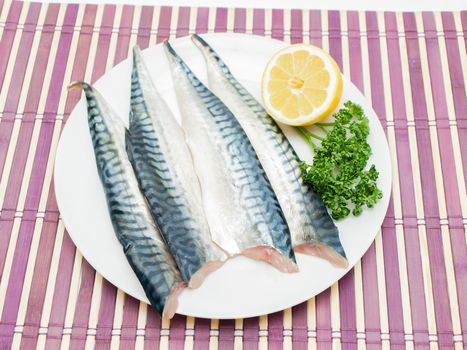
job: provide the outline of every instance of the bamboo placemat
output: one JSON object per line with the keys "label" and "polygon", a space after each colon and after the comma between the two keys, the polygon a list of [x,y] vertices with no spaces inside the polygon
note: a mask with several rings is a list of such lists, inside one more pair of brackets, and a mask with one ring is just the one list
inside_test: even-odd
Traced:
{"label": "bamboo placemat", "polygon": [[[0,348],[44,349],[93,348],[129,348],[217,349],[289,348],[357,349],[401,348],[460,349],[467,347],[467,255],[466,242],[467,208],[466,186],[467,157],[466,46],[467,12],[401,13],[252,9],[43,4],[0,0],[0,310]],[[52,180],[54,157],[61,130],[79,97],[79,91],[66,92],[65,86],[72,80],[94,81],[126,57],[136,42],[143,48],[169,38],[214,31],[243,32],[271,37],[289,42],[310,42],[330,51],[344,72],[371,101],[386,131],[390,147],[394,172],[392,201],[380,233],[359,264],[342,279],[317,297],[291,309],[257,318],[221,321],[177,316],[170,322],[161,322],[151,309],[115,288],[94,271],[78,252],[67,234],[57,208]]]}

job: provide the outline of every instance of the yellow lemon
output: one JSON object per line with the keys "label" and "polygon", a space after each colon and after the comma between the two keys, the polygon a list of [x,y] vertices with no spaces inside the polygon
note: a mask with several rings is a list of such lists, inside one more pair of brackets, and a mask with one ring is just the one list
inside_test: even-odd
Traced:
{"label": "yellow lemon", "polygon": [[332,57],[323,50],[313,45],[301,44],[295,44],[279,51],[269,61],[263,74],[262,83],[262,98],[264,107],[275,120],[290,125],[309,125],[320,121],[327,117],[339,103],[342,93],[343,84],[340,69]]}

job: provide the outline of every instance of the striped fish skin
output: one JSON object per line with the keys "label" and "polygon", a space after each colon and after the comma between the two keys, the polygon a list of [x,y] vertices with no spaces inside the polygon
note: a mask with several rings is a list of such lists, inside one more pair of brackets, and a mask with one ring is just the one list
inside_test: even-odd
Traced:
{"label": "striped fish skin", "polygon": [[153,220],[144,198],[138,188],[138,184],[126,154],[123,141],[124,127],[99,93],[87,83],[80,82],[73,85],[81,87],[84,91],[87,102],[89,131],[92,139],[98,172],[103,186],[114,230],[128,260],[143,287],[148,298],[155,310],[165,318],[171,318],[176,311],[178,295],[185,286],[174,260]]}
{"label": "striped fish skin", "polygon": [[176,89],[176,93],[182,116],[182,126],[186,133],[187,141],[192,153],[196,171],[200,180],[203,197],[203,202],[214,241],[232,255],[242,254],[255,259],[266,261],[282,271],[287,272],[297,271],[294,254],[291,244],[290,233],[277,199],[254,151],[246,135],[235,118],[225,105],[206,87],[202,84],[167,41],[164,45],[171,67],[172,74]]}
{"label": "striped fish skin", "polygon": [[228,256],[212,241],[208,224],[202,206],[201,192],[190,152],[186,144],[183,130],[174,118],[170,110],[158,92],[141,57],[140,51],[136,46],[133,51],[133,64],[131,86],[131,111],[126,143],[127,150],[141,190],[147,199],[154,218],[172,253],[183,278],[193,288],[198,287],[208,273],[220,267]]}
{"label": "striped fish skin", "polygon": [[304,183],[299,165],[299,159],[293,148],[277,124],[268,114],[261,105],[238,81],[232,74],[228,67],[211,46],[201,36],[193,35],[192,39],[195,44],[202,52],[207,64],[209,87],[227,106],[233,113],[247,134],[262,164],[280,203],[290,228],[294,250],[302,253],[320,256],[328,260],[337,267],[347,267],[348,263],[339,236],[339,232],[320,197],[310,186]]}

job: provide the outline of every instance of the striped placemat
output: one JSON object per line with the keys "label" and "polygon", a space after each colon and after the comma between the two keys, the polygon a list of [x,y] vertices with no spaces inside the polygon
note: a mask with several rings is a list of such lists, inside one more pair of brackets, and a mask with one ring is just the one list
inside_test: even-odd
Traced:
{"label": "striped placemat", "polygon": [[[359,349],[400,348],[461,349],[467,346],[467,255],[466,242],[467,208],[466,185],[467,157],[466,46],[467,12],[403,13],[213,8],[116,6],[45,4],[0,0],[0,348],[7,349],[129,348],[217,349],[273,349],[340,348]],[[136,42],[143,48],[168,38],[213,31],[245,32],[292,42],[310,42],[330,51],[343,70],[372,103],[386,131],[391,151],[394,173],[392,201],[380,233],[362,260],[343,279],[315,298],[293,308],[257,318],[220,321],[177,316],[170,322],[161,322],[151,309],[112,286],[90,267],[73,245],[59,216],[52,181],[54,156],[62,127],[79,97],[77,90],[67,93],[65,87],[72,80],[94,81],[129,55],[129,50]]]}

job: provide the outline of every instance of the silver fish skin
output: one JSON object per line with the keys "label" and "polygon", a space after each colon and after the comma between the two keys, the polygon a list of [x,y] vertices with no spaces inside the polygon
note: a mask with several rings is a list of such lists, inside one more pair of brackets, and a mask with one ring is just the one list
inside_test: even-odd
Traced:
{"label": "silver fish skin", "polygon": [[80,86],[84,91],[87,103],[89,129],[93,145],[98,172],[103,186],[113,227],[116,235],[132,268],[140,281],[151,304],[157,312],[165,318],[171,318],[176,311],[178,295],[185,286],[174,260],[153,220],[144,198],[138,188],[138,184],[125,150],[123,141],[124,129],[123,125],[100,94],[89,84],[82,82],[76,82],[71,87]]}
{"label": "silver fish skin", "polygon": [[207,64],[209,87],[229,108],[242,126],[249,138],[260,160],[276,194],[290,228],[294,250],[302,253],[319,256],[328,260],[337,267],[347,267],[348,263],[345,252],[340,240],[338,230],[319,195],[308,185],[304,183],[299,164],[299,159],[293,148],[277,124],[268,114],[262,106],[238,81],[232,74],[229,68],[211,46],[201,37],[193,34],[192,39],[195,44],[202,52]]}
{"label": "silver fish skin", "polygon": [[135,47],[133,51],[133,65],[131,83],[131,108],[129,122],[129,130],[126,137],[126,147],[141,190],[147,199],[154,218],[174,257],[183,278],[192,288],[198,288],[208,273],[218,269],[228,257],[212,240],[208,224],[203,209],[201,191],[191,155],[185,140],[184,132],[157,90],[141,56],[139,48]]}
{"label": "silver fish skin", "polygon": [[200,180],[204,206],[214,241],[232,255],[241,254],[270,263],[281,271],[290,272],[297,270],[288,227],[274,193],[248,138],[235,118],[225,105],[197,78],[167,41],[164,45],[171,66],[171,70],[176,89],[176,93],[182,116],[182,126],[186,133],[188,145],[192,153],[196,171]]}

